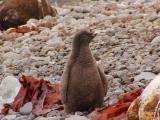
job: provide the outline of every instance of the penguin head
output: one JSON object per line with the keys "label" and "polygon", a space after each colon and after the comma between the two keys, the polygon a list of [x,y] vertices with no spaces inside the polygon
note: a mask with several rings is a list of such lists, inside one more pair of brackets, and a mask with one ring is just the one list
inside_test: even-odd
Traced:
{"label": "penguin head", "polygon": [[88,43],[89,44],[93,39],[94,37],[95,39],[96,33],[91,32],[86,30],[83,30],[79,32],[75,35],[74,42],[81,44],[82,43]]}

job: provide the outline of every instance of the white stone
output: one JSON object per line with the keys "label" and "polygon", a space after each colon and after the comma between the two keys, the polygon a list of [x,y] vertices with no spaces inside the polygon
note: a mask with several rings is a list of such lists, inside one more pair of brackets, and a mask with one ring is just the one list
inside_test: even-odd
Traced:
{"label": "white stone", "polygon": [[31,102],[26,103],[23,107],[20,108],[19,112],[24,115],[27,115],[31,113],[33,106]]}
{"label": "white stone", "polygon": [[156,76],[144,90],[142,94],[141,95],[141,102],[143,103],[149,99],[155,92],[158,93],[160,93],[160,75]]}
{"label": "white stone", "polygon": [[60,16],[64,16],[69,14],[70,12],[70,10],[68,9],[57,9]]}
{"label": "white stone", "polygon": [[[63,119],[59,116],[54,116],[56,117],[38,117],[35,119],[33,120],[58,120]],[[76,119],[75,118],[75,120],[76,120]]]}
{"label": "white stone", "polygon": [[21,57],[19,54],[12,52],[8,52],[4,54],[3,57],[5,61],[4,62],[4,63],[8,62],[6,63],[13,63],[11,62],[16,61],[22,58]]}
{"label": "white stone", "polygon": [[13,102],[14,99],[19,91],[19,90],[21,86],[21,84],[20,84],[18,79],[13,76],[7,76],[7,77],[3,79],[0,85],[0,110],[2,106],[4,103],[9,103]]}
{"label": "white stone", "polygon": [[47,41],[46,44],[50,47],[55,47],[53,48],[62,47],[64,46],[64,43],[60,37],[54,37],[54,38]]}
{"label": "white stone", "polygon": [[154,38],[151,43],[153,44],[154,43],[160,43],[160,36],[158,36]]}
{"label": "white stone", "polygon": [[4,120],[15,120],[16,119],[16,115],[8,115],[3,118],[1,119]]}
{"label": "white stone", "polygon": [[149,72],[142,72],[142,73],[134,77],[134,79],[136,82],[142,80],[151,80],[155,78],[157,76],[153,73]]}
{"label": "white stone", "polygon": [[49,56],[47,57],[41,57],[31,56],[30,58],[33,60],[39,61],[43,61],[50,62],[50,60],[51,60]]}
{"label": "white stone", "polygon": [[88,13],[92,10],[88,7],[84,7],[76,6],[72,9],[75,9],[73,10],[79,13]]}
{"label": "white stone", "polygon": [[0,51],[5,52],[5,53],[11,51],[13,48],[9,46],[3,46],[5,47],[1,47]]}
{"label": "white stone", "polygon": [[73,115],[71,116],[70,117],[65,119],[66,120],[90,120],[84,116],[74,115]]}
{"label": "white stone", "polygon": [[38,20],[34,19],[31,19],[27,21],[27,26],[32,27],[33,26],[37,26],[38,24]]}

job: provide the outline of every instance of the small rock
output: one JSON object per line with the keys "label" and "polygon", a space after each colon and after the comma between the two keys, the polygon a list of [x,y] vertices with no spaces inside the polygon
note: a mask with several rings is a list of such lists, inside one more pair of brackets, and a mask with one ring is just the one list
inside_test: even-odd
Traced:
{"label": "small rock", "polygon": [[30,27],[34,26],[38,26],[38,20],[36,19],[32,19],[34,18],[30,19],[27,21],[27,26],[32,26]]}
{"label": "small rock", "polygon": [[[57,117],[46,117],[48,118],[42,117],[38,117],[35,119],[33,120],[63,120],[65,119],[59,116],[55,116]],[[75,120],[77,120],[76,118]]]}
{"label": "small rock", "polygon": [[107,16],[102,14],[97,14],[96,17],[99,21],[102,21],[107,19]]}
{"label": "small rock", "polygon": [[48,117],[61,116],[63,116],[61,112],[57,110],[55,110],[50,112],[47,114],[47,118]]}
{"label": "small rock", "polygon": [[160,36],[158,36],[154,38],[151,43],[153,44],[156,43],[160,43]]}
{"label": "small rock", "polygon": [[[21,86],[21,84],[20,84],[18,79],[13,76],[7,76],[7,77],[3,79],[1,84],[0,85],[0,104],[9,103],[13,102],[13,101],[17,94]],[[2,107],[1,105],[0,108]]]}
{"label": "small rock", "polygon": [[5,117],[0,120],[15,120],[16,119],[16,115],[6,115]]}
{"label": "small rock", "polygon": [[65,44],[62,40],[61,38],[57,37],[54,38],[50,40],[48,40],[46,44],[50,47],[54,47],[55,49],[59,49],[64,48]]}
{"label": "small rock", "polygon": [[121,39],[129,39],[131,37],[127,34],[122,32],[119,32],[115,34],[116,38]]}
{"label": "small rock", "polygon": [[0,120],[2,120],[2,117],[3,119],[5,115],[0,115]]}
{"label": "small rock", "polygon": [[5,46],[0,49],[1,52],[6,52],[4,53],[9,52],[13,49],[9,46]]}
{"label": "small rock", "polygon": [[66,120],[90,120],[84,116],[73,115],[71,116],[70,117],[65,119]]}
{"label": "small rock", "polygon": [[77,111],[76,110],[75,115],[83,116],[84,114],[84,112]]}
{"label": "small rock", "polygon": [[114,36],[115,34],[115,30],[110,28],[109,27],[106,31],[106,35],[110,36]]}
{"label": "small rock", "polygon": [[28,119],[26,120],[32,120],[36,118],[36,115],[35,115],[31,113],[28,117]]}
{"label": "small rock", "polygon": [[23,115],[27,115],[31,113],[33,106],[31,102],[26,103],[23,107],[20,108],[19,112]]}
{"label": "small rock", "polygon": [[[68,9],[60,9],[58,12],[60,16],[64,16],[69,14],[70,12],[70,10]],[[57,10],[58,10],[58,9],[57,8]]]}
{"label": "small rock", "polygon": [[74,11],[78,13],[89,13],[90,11],[90,9],[86,7],[83,7],[77,6],[73,8]]}
{"label": "small rock", "polygon": [[80,13],[73,13],[72,16],[73,14],[73,18],[78,19],[84,19],[84,14]]}
{"label": "small rock", "polygon": [[124,92],[125,91],[121,88],[119,87],[118,86],[116,90],[115,88],[114,95],[119,96],[123,94]]}
{"label": "small rock", "polygon": [[29,117],[27,116],[20,116],[21,117],[18,117],[14,120],[29,120],[27,118]]}
{"label": "small rock", "polygon": [[146,80],[153,80],[154,79],[156,75],[154,73],[148,72],[143,72],[138,75],[134,77],[134,81],[139,82],[137,81]]}
{"label": "small rock", "polygon": [[42,116],[38,117],[35,119],[33,120],[46,120],[45,117],[40,117]]}
{"label": "small rock", "polygon": [[9,60],[8,59],[12,61],[12,60],[16,60],[20,59],[20,55],[16,53],[12,52],[8,52],[4,54],[3,57],[5,60]]}
{"label": "small rock", "polygon": [[118,8],[118,6],[116,2],[112,2],[114,3],[109,3],[105,6],[105,10],[110,11],[111,10],[116,11]]}

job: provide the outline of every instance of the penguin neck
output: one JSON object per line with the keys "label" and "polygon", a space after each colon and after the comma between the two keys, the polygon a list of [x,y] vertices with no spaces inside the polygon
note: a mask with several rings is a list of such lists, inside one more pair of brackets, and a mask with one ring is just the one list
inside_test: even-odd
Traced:
{"label": "penguin neck", "polygon": [[72,47],[72,55],[75,56],[79,56],[79,54],[88,52],[89,50],[90,52],[89,44],[85,43],[80,43],[82,44],[74,44]]}
{"label": "penguin neck", "polygon": [[90,44],[82,43],[80,45],[76,46],[73,47],[72,51],[72,55],[75,59],[77,61],[81,63],[87,64],[91,62],[90,60],[92,60],[92,56],[91,51],[89,45]]}

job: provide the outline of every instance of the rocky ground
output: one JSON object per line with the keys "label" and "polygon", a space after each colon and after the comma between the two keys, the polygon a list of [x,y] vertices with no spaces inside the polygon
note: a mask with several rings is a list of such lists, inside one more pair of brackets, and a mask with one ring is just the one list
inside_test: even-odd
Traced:
{"label": "rocky ground", "polygon": [[[86,0],[85,2],[81,2],[75,5],[64,5],[61,7],[57,6],[58,16],[54,17],[47,16],[41,20],[30,19],[27,23],[27,26],[36,25],[34,26],[40,25],[41,32],[35,32],[35,31],[23,34],[21,33],[9,33],[6,31],[0,33],[0,78],[1,82],[6,76],[13,76],[17,78],[23,74],[27,75],[31,75],[37,78],[43,78],[51,81],[52,82],[59,82],[66,62],[71,48],[71,44],[73,36],[79,29],[90,29],[99,34],[91,44],[91,47],[93,54],[101,58],[98,63],[104,68],[104,71],[109,82],[109,90],[105,100],[106,104],[115,102],[118,96],[126,92],[139,87],[145,87],[156,75],[160,73],[160,0],[122,0],[118,2],[112,1],[94,1]],[[1,116],[0,120],[60,120],[64,119],[64,114],[57,111],[53,111],[47,115],[47,118],[39,117],[37,118],[33,115],[23,115],[20,113],[11,112],[10,115],[5,116]]]}

